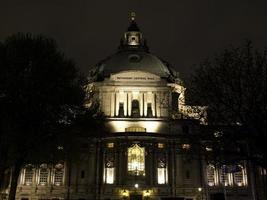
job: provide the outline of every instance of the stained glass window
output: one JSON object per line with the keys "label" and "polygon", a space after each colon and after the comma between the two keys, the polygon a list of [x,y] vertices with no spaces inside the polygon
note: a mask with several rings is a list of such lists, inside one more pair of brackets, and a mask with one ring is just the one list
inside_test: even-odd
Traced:
{"label": "stained glass window", "polygon": [[139,176],[142,175],[144,176],[145,174],[145,149],[144,147],[140,147],[138,144],[134,144],[132,147],[128,148],[128,172],[131,174]]}

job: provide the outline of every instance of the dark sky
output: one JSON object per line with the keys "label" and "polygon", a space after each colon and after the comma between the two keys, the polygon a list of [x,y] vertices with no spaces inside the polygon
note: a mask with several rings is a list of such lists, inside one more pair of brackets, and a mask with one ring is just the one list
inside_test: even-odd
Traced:
{"label": "dark sky", "polygon": [[120,39],[128,24],[130,11],[136,11],[136,20],[148,41],[151,52],[168,61],[180,72],[182,76],[186,76],[194,69],[193,65],[198,63],[231,44],[238,45],[247,38],[251,39],[257,47],[261,47],[267,44],[267,1],[253,0],[193,0],[96,0],[0,0],[0,40],[3,41],[5,37],[13,33],[20,32],[25,32],[40,33],[56,39],[61,49],[70,57],[74,59],[81,70],[86,73],[90,67],[102,59],[116,51]]}

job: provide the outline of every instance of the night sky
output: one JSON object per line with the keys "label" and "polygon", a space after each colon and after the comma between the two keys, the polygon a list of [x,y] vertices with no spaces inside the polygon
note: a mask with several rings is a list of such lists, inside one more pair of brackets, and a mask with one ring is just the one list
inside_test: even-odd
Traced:
{"label": "night sky", "polygon": [[116,51],[120,38],[128,26],[129,22],[129,13],[132,11],[136,12],[136,20],[144,35],[148,42],[151,52],[165,60],[169,61],[182,76],[187,76],[192,70],[196,64],[231,44],[238,45],[247,38],[252,40],[257,47],[263,47],[267,42],[267,1],[253,0],[211,0],[209,1],[203,0],[116,0],[5,0],[0,0],[0,40],[3,41],[5,37],[13,33],[22,32],[40,33],[53,38],[57,41],[59,46],[69,57],[73,58],[83,73],[87,72],[89,68],[99,61]]}

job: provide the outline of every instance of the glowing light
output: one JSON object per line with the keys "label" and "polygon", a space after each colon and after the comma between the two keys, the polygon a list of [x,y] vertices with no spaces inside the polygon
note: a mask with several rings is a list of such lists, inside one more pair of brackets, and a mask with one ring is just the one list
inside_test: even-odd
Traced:
{"label": "glowing light", "polygon": [[123,190],[122,193],[123,198],[124,197],[128,197],[129,195],[129,191],[127,190]]}
{"label": "glowing light", "polygon": [[167,182],[167,169],[165,168],[158,168],[158,184],[166,184]]}
{"label": "glowing light", "polygon": [[136,183],[134,186],[135,188],[139,188],[139,184]]}
{"label": "glowing light", "polygon": [[143,193],[144,198],[145,197],[149,197],[151,194],[152,193],[148,190],[145,190]]}
{"label": "glowing light", "polygon": [[200,188],[199,186],[198,191],[201,192],[202,190],[201,186]]}
{"label": "glowing light", "polygon": [[189,144],[183,144],[182,147],[183,149],[188,150],[190,149],[191,145]]}

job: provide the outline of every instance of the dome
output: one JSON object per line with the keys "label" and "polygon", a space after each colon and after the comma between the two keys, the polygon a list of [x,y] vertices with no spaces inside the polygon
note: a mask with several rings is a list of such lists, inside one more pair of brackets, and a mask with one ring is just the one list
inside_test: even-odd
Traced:
{"label": "dome", "polygon": [[154,55],[150,53],[142,34],[136,22],[134,17],[130,20],[130,24],[121,41],[117,52],[97,64],[95,68],[90,71],[89,78],[94,81],[101,80],[105,77],[110,77],[110,75],[124,71],[131,70],[142,71],[151,73],[156,75],[162,78],[165,78],[173,82],[178,78],[178,74],[172,69],[168,63],[160,59]]}
{"label": "dome", "polygon": [[170,72],[168,68],[160,59],[153,55],[147,52],[143,51],[123,50],[111,56],[99,64],[99,72],[105,76],[103,77],[109,77],[111,73],[112,74],[117,73],[121,71],[131,70],[135,70],[148,72],[159,76],[163,78],[167,78],[170,76]]}

